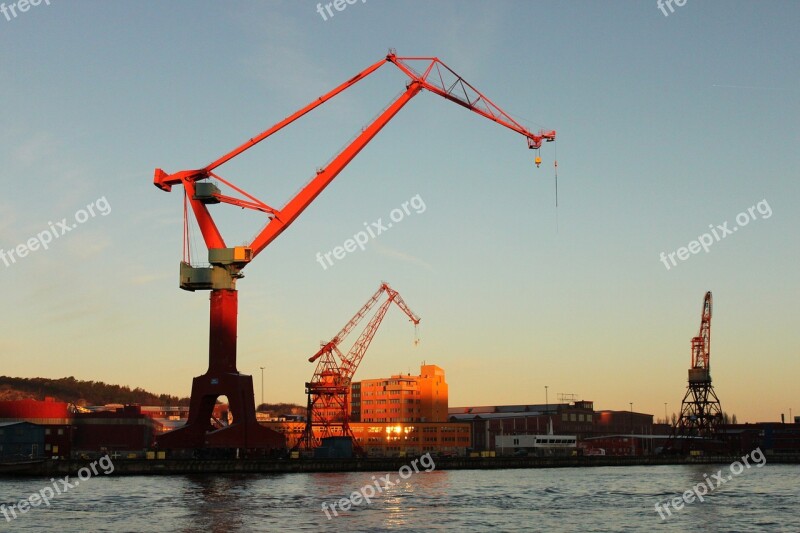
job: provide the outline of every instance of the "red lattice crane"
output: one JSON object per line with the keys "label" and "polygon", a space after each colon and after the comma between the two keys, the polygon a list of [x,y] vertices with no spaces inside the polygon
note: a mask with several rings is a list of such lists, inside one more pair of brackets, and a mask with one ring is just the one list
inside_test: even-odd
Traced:
{"label": "red lattice crane", "polygon": [[[357,454],[363,455],[363,451],[358,443],[349,426],[350,413],[348,400],[352,379],[391,304],[395,303],[409,318],[416,328],[420,321],[419,317],[409,309],[398,292],[384,281],[378,289],[336,336],[322,346],[316,354],[309,358],[310,363],[318,362],[312,380],[305,384],[308,401],[307,408],[306,426],[303,434],[296,447],[311,449],[318,446],[322,438],[333,436],[350,436]],[[383,294],[388,294],[387,300],[380,306],[345,357],[338,348],[340,344],[376,304]]]}
{"label": "red lattice crane", "polygon": [[[236,366],[236,347],[238,300],[235,282],[243,276],[242,270],[298,217],[347,165],[410,100],[424,89],[449,100],[524,136],[530,149],[539,149],[543,142],[555,141],[556,131],[530,132],[436,57],[398,57],[391,51],[387,56],[255,137],[202,168],[169,173],[155,169],[154,184],[168,193],[175,185],[184,187],[184,229],[188,229],[188,212],[190,207],[208,250],[208,266],[193,265],[188,255],[180,266],[180,288],[191,291],[210,290],[209,366],[206,373],[194,379],[188,420],[186,426],[159,437],[161,448],[197,448],[210,447],[275,449],[285,446],[284,437],[259,425],[255,417],[252,376],[240,374]],[[394,65],[409,77],[405,91],[386,108],[302,188],[300,192],[279,209],[270,206],[219,176],[215,170],[373,73],[386,63]],[[268,221],[250,244],[229,248],[208,210],[208,205],[224,203],[264,213]],[[209,420],[217,397],[228,396],[234,422],[226,428],[214,429]],[[230,187],[240,197],[225,195],[211,179]]]}
{"label": "red lattice crane", "polygon": [[688,386],[682,403],[681,414],[673,431],[673,437],[678,437],[678,441],[670,443],[671,446],[685,450],[698,443],[688,437],[711,437],[723,420],[723,414],[720,402],[713,387],[710,372],[710,348],[712,305],[712,295],[709,290],[704,297],[700,328],[697,336],[693,337],[691,341],[691,366],[688,372]]}

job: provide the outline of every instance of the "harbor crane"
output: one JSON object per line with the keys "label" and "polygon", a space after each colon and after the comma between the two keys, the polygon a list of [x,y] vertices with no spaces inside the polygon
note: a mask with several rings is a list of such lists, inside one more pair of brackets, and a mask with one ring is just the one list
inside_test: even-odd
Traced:
{"label": "harbor crane", "polygon": [[[532,132],[520,124],[436,57],[399,57],[391,49],[388,55],[294,113],[204,167],[168,173],[159,168],[155,170],[154,185],[167,193],[175,186],[182,185],[184,194],[184,257],[180,264],[180,288],[189,291],[210,290],[209,366],[207,372],[193,379],[189,416],[185,426],[160,436],[157,443],[163,449],[235,448],[268,450],[285,448],[285,437],[258,424],[256,419],[252,376],[239,373],[236,363],[238,296],[235,282],[243,277],[242,270],[295,221],[349,163],[409,101],[423,90],[429,91],[501,125],[525,137],[529,148],[537,150],[537,164],[542,143],[556,140],[556,131]],[[319,169],[309,182],[281,208],[274,208],[221,177],[217,169],[370,75],[388,62],[408,76],[405,90],[324,167]],[[223,203],[260,212],[267,218],[266,224],[248,245],[230,247],[225,241],[209,211],[208,205]],[[187,243],[189,209],[193,213],[208,252],[208,265],[193,263]],[[221,429],[216,429],[209,423],[214,405],[220,396],[227,396],[234,422]],[[216,183],[221,183],[233,190],[239,196],[224,195]]]}
{"label": "harbor crane", "polygon": [[720,402],[713,388],[710,370],[710,348],[712,305],[712,294],[709,290],[704,297],[699,333],[691,341],[691,366],[688,372],[688,385],[682,404],[681,413],[673,432],[673,437],[678,437],[680,442],[670,444],[684,449],[692,444],[691,438],[710,438],[724,419]]}
{"label": "harbor crane", "polygon": [[[342,329],[339,333],[321,347],[308,361],[317,364],[312,380],[305,384],[307,397],[306,427],[302,436],[295,448],[303,447],[309,450],[319,446],[322,438],[337,436],[350,437],[357,454],[363,455],[363,451],[352,431],[349,424],[350,419],[349,398],[352,379],[391,304],[395,303],[408,317],[415,327],[419,324],[420,318],[410,310],[398,292],[390,287],[387,282],[382,282],[379,288]],[[339,346],[350,333],[369,312],[384,294],[389,296],[372,317],[346,356],[341,353]]]}

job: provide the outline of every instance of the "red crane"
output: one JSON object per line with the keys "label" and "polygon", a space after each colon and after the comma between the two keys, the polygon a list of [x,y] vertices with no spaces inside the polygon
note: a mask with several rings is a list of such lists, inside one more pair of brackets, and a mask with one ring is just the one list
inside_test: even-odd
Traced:
{"label": "red crane", "polygon": [[692,369],[704,369],[708,374],[710,361],[710,330],[712,311],[712,295],[709,290],[705,295],[701,317],[701,324],[698,336],[694,337],[691,342],[692,352]]}
{"label": "red crane", "polygon": [[688,386],[681,407],[681,414],[672,432],[672,440],[667,446],[684,450],[700,443],[688,437],[699,437],[708,438],[713,436],[724,417],[719,399],[714,389],[710,372],[710,346],[712,307],[712,294],[709,290],[704,297],[699,333],[691,341],[691,366],[688,372]]}
{"label": "red crane", "polygon": [[[306,426],[303,435],[295,448],[303,447],[311,449],[319,445],[322,438],[333,436],[350,436],[357,454],[363,455],[363,451],[359,445],[349,425],[350,415],[348,400],[352,379],[389,307],[394,303],[407,315],[416,328],[420,321],[419,317],[410,310],[398,292],[383,282],[378,289],[336,336],[322,346],[316,354],[309,358],[309,363],[318,362],[312,380],[305,384],[308,401],[307,408]],[[373,307],[385,292],[389,298],[380,306],[345,357],[337,347],[360,322]]]}
{"label": "red crane", "polygon": [[[242,277],[242,269],[287,228],[396,114],[406,104],[423,89],[430,91],[500,124],[526,137],[529,148],[538,150],[544,141],[555,141],[556,131],[530,132],[436,57],[398,57],[391,51],[387,56],[283,120],[203,168],[181,171],[169,174],[160,169],[155,170],[154,185],[169,192],[175,184],[184,187],[184,230],[188,228],[188,206],[194,215],[208,250],[208,266],[193,266],[188,255],[180,266],[180,288],[191,291],[210,290],[209,368],[205,374],[194,378],[188,421],[184,427],[163,435],[158,441],[162,448],[238,447],[243,448],[282,448],[286,442],[283,436],[262,427],[256,422],[253,395],[252,376],[240,374],[236,368],[237,297],[236,280]],[[219,176],[214,170],[292,123],[374,72],[387,63],[393,64],[410,78],[403,93],[394,101],[325,167],[318,170],[316,176],[280,209],[273,208]],[[249,245],[229,248],[209,212],[207,205],[224,203],[263,212],[269,221]],[[224,429],[214,430],[210,423],[210,416],[216,399],[224,395],[228,397],[234,422]],[[212,178],[235,190],[242,197],[224,196]]]}

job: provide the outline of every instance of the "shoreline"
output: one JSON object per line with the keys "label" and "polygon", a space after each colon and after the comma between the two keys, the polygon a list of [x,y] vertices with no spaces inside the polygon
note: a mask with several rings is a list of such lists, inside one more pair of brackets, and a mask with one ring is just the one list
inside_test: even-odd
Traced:
{"label": "shoreline", "polygon": [[[211,474],[278,474],[301,473],[396,471],[413,461],[415,457],[394,458],[338,459],[261,459],[187,460],[171,459],[157,460],[135,459],[115,459],[113,474],[117,476]],[[460,457],[435,459],[436,470],[527,469],[552,468],[647,466],[705,464],[730,464],[742,458],[738,455],[717,455],[701,457],[639,456],[539,457],[495,457],[473,458]],[[17,465],[1,465],[0,477],[38,477],[76,475],[80,469],[88,466],[91,461],[83,460],[45,460]],[[769,456],[767,463],[772,464],[800,464],[800,456]]]}

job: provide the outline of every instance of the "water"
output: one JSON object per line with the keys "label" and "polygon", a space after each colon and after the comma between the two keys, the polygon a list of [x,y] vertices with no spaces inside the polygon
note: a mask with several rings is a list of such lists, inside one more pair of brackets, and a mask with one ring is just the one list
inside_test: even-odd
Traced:
{"label": "water", "polygon": [[[768,465],[750,468],[709,493],[703,502],[693,502],[663,521],[654,508],[655,504],[673,498],[720,470],[730,475],[727,465],[712,465],[461,471],[415,472],[402,482],[395,471],[389,479],[398,483],[375,496],[370,505],[361,505],[328,519],[321,508],[323,502],[333,503],[384,476],[380,473],[174,476],[170,477],[93,477],[53,499],[49,507],[40,505],[8,523],[0,513],[0,531],[125,532],[205,532],[224,533],[274,531],[527,531],[540,530],[585,532],[614,531],[800,531],[798,465]],[[0,502],[8,506],[51,484],[48,478],[0,479]]]}

